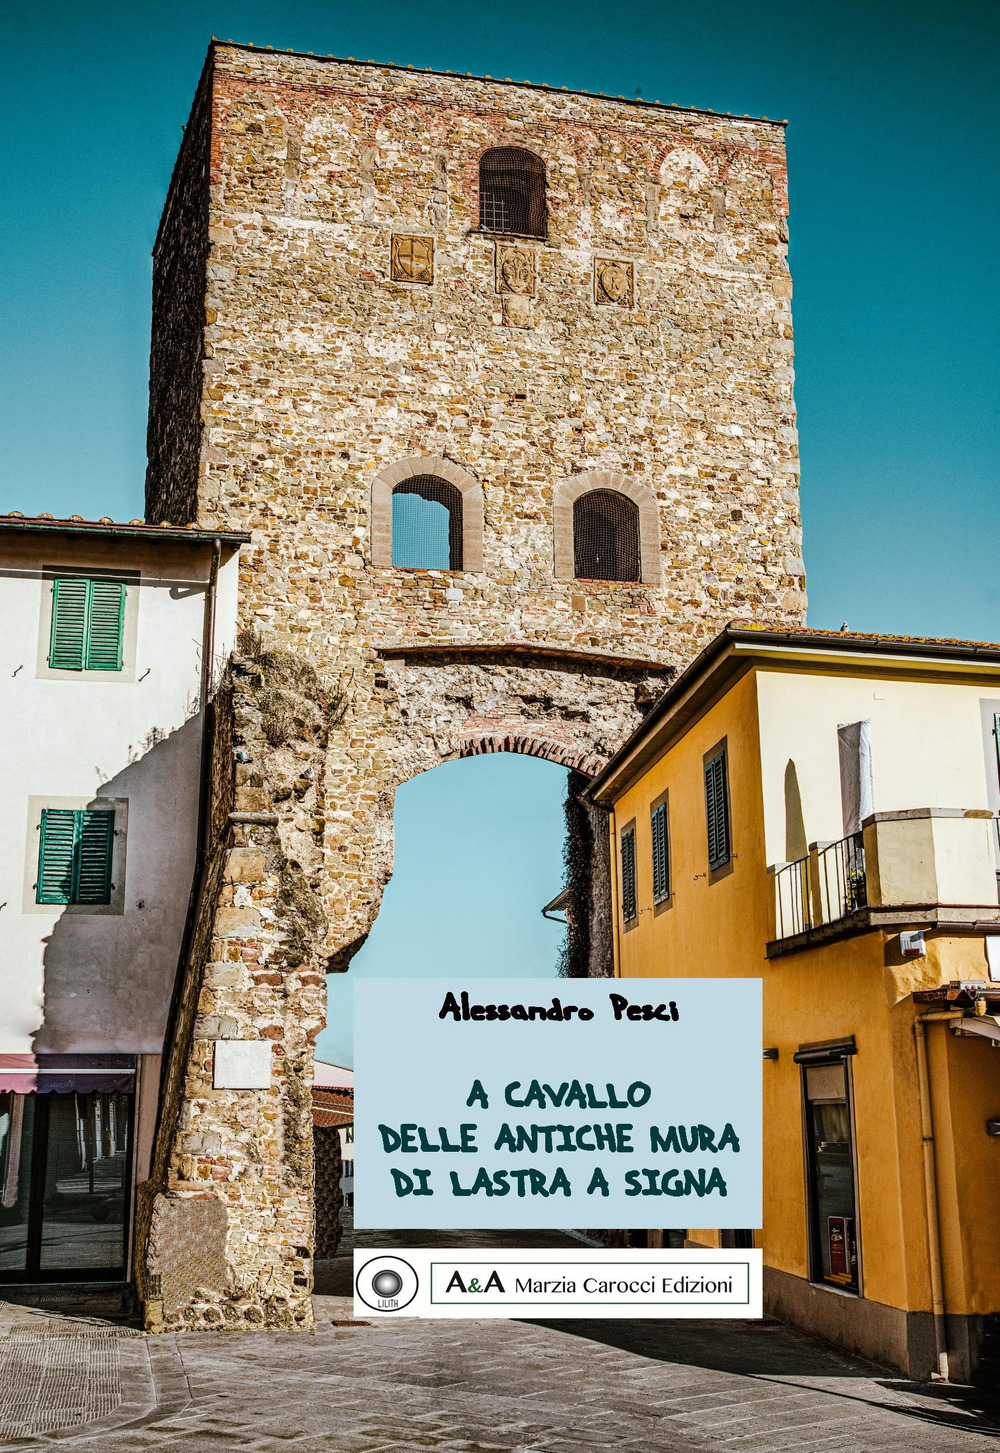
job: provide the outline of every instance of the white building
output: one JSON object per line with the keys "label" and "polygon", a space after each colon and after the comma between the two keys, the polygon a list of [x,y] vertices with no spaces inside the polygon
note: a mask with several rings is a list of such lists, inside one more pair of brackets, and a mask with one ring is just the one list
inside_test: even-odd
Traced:
{"label": "white building", "polygon": [[239,546],[247,536],[168,527],[0,516],[0,751],[4,765],[0,819],[0,1284],[126,1280],[133,1188],[146,1174],[157,1103],[160,1064],[198,857],[206,710],[214,673],[234,646]]}
{"label": "white building", "polygon": [[354,1073],[352,1069],[317,1060],[314,1066],[314,1087],[313,1092],[314,1124],[321,1129],[337,1129],[341,1159],[340,1187],[345,1208],[354,1209]]}

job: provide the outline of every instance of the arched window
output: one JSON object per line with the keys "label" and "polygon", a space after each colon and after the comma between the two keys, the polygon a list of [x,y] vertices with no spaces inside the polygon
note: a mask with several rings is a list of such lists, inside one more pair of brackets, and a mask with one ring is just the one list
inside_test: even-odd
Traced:
{"label": "arched window", "polygon": [[596,489],[581,495],[573,505],[574,574],[577,578],[616,581],[640,581],[640,525],[638,505],[626,496],[614,490]]}
{"label": "arched window", "polygon": [[419,475],[396,485],[392,493],[392,565],[401,567],[450,570],[463,570],[463,515],[462,494],[454,485],[430,475]]}
{"label": "arched window", "polygon": [[479,572],[483,571],[483,489],[474,476],[451,460],[441,456],[420,455],[385,464],[371,481],[371,564],[376,568],[404,567]]}
{"label": "arched window", "polygon": [[539,238],[547,237],[546,179],[544,162],[530,151],[516,147],[498,147],[488,151],[481,157],[479,181],[479,226],[483,231]]}

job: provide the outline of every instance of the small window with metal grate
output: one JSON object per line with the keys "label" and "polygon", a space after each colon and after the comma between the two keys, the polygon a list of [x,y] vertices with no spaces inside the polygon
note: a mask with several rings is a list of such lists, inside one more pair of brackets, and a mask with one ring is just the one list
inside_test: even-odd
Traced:
{"label": "small window with metal grate", "polygon": [[713,871],[726,865],[732,858],[731,845],[730,816],[726,753],[723,749],[704,764],[707,840],[709,869]]}
{"label": "small window with metal grate", "polygon": [[452,484],[432,476],[417,476],[395,486],[392,496],[392,565],[401,567],[461,571],[463,567],[463,516],[461,492]]}
{"label": "small window with metal grate", "polygon": [[546,174],[543,160],[529,151],[516,147],[498,147],[487,151],[480,160],[479,181],[479,225],[481,231],[545,239],[547,234]]}
{"label": "small window with metal grate", "polygon": [[638,506],[625,495],[613,490],[593,490],[576,499],[573,509],[574,569],[577,579],[617,581],[638,581],[640,577],[640,531]]}
{"label": "small window with metal grate", "polygon": [[623,920],[627,923],[637,918],[637,900],[635,830],[633,826],[624,830],[621,835],[620,851],[621,855],[621,899]]}
{"label": "small window with metal grate", "polygon": [[655,905],[664,902],[670,897],[670,871],[667,808],[666,802],[662,802],[651,810],[651,845],[653,901]]}

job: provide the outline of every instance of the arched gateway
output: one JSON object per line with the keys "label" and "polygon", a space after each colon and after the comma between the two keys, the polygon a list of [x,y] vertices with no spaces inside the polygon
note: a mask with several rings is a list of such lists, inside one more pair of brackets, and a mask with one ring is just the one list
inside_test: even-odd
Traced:
{"label": "arched gateway", "polygon": [[[619,101],[214,44],[186,131],[155,251],[147,517],[250,532],[240,580],[241,650],[225,671],[216,698],[210,829],[167,1051],[152,1176],[141,1188],[135,1268],[149,1326],[311,1325],[313,1044],[325,1021],[325,974],[345,970],[371,927],[391,868],[393,795],[400,783],[448,758],[504,749],[549,757],[587,779],[630,731],[668,678],[734,615],[800,624],[804,614],[779,125],[699,115]],[[481,230],[478,159],[514,131],[548,176],[546,233]],[[773,181],[707,222],[663,201],[662,156],[695,146],[713,185],[740,152]],[[392,552],[393,497],[406,509],[447,510],[450,569],[413,565],[420,551]],[[603,836],[581,808],[581,832],[593,840],[582,910],[600,923]],[[602,489],[623,515],[589,521],[573,504]],[[606,198],[638,198],[619,228]],[[609,551],[604,536],[618,524],[630,547]],[[587,969],[603,970],[598,933]],[[601,538],[577,552],[574,531]]]}

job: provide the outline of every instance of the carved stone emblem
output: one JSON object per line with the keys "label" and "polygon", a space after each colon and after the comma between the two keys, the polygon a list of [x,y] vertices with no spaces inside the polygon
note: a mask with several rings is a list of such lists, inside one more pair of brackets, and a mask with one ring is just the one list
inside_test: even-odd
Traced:
{"label": "carved stone emblem", "polygon": [[434,240],[430,237],[393,235],[391,241],[391,278],[395,281],[411,283],[430,284],[434,278]]}
{"label": "carved stone emblem", "polygon": [[503,295],[502,302],[502,310],[503,324],[508,327],[521,328],[530,328],[532,324],[532,302],[528,297],[517,294]]}
{"label": "carved stone emblem", "polygon": [[530,250],[507,247],[497,247],[497,289],[502,294],[511,294],[531,297],[535,296],[535,264],[534,255]]}
{"label": "carved stone emblem", "polygon": [[610,259],[597,258],[594,265],[595,300],[598,304],[631,307],[633,302],[634,282],[633,263]]}

